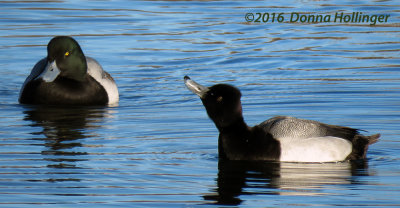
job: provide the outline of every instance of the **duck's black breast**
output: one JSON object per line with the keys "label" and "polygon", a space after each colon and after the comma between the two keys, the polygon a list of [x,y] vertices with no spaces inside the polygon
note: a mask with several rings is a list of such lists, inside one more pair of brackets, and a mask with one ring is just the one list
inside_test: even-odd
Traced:
{"label": "duck's black breast", "polygon": [[256,126],[242,132],[238,131],[234,133],[225,133],[221,132],[219,136],[219,157],[224,159],[235,160],[268,160],[275,161],[280,159],[281,149],[280,142],[277,140],[270,134],[259,127]]}
{"label": "duck's black breast", "polygon": [[103,87],[94,79],[90,76],[86,76],[85,80],[83,82],[79,82],[74,80],[62,77],[58,77],[57,79],[52,82],[45,82],[41,79],[33,80],[29,82],[25,85],[22,93],[20,99],[20,103],[31,104],[44,104],[67,105],[103,105],[108,103],[108,98],[107,93]]}

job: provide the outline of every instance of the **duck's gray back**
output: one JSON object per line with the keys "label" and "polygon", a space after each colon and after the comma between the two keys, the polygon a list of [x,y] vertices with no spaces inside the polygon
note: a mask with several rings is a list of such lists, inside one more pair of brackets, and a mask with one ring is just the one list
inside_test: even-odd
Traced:
{"label": "duck's gray back", "polygon": [[333,136],[347,139],[351,141],[358,132],[356,129],[346,127],[331,125],[326,124],[315,121],[295,118],[296,117],[281,116],[277,116],[263,122],[259,126],[274,136],[274,138],[285,138],[289,137],[294,138],[306,138],[328,136]]}
{"label": "duck's gray back", "polygon": [[119,94],[117,86],[114,80],[108,72],[106,72],[96,60],[90,57],[86,57],[87,62],[88,72],[93,78],[103,86],[107,93],[109,99],[108,104],[114,104],[118,103],[119,99]]}

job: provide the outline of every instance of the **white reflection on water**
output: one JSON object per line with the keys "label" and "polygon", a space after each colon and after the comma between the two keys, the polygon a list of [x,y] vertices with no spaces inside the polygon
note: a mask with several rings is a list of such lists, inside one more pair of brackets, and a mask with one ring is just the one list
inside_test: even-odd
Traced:
{"label": "white reflection on water", "polygon": [[225,161],[219,160],[219,171],[217,179],[217,188],[210,193],[206,194],[204,198],[218,204],[224,204],[237,205],[242,203],[243,195],[278,195],[309,196],[332,195],[337,195],[338,190],[331,192],[329,191],[343,187],[347,187],[352,184],[356,184],[360,186],[364,183],[357,177],[364,176],[368,176],[369,172],[367,166],[367,161],[359,161],[336,163],[289,163],[267,162],[251,162]]}

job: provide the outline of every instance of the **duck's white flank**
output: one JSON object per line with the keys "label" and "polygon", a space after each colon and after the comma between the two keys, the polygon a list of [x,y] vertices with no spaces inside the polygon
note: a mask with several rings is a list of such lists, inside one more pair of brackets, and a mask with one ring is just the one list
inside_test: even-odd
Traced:
{"label": "duck's white flank", "polygon": [[109,100],[108,104],[112,105],[118,103],[119,99],[119,94],[117,86],[115,82],[111,76],[105,71],[103,69],[99,63],[94,59],[89,57],[86,57],[88,70],[88,74],[91,76],[104,87],[108,95]]}
{"label": "duck's white flank", "polygon": [[281,156],[280,161],[287,162],[335,162],[344,161],[348,155],[352,152],[352,143],[349,141],[341,138],[329,136],[323,137],[315,137],[300,139],[285,137],[287,138],[280,138],[279,140],[281,144]]}

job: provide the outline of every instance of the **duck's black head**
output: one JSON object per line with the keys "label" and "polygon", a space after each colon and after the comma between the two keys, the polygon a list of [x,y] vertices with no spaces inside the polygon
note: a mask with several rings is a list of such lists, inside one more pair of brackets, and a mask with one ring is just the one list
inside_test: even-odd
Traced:
{"label": "duck's black head", "polygon": [[49,82],[55,80],[58,76],[78,81],[83,81],[87,73],[87,66],[86,59],[81,48],[76,40],[71,37],[65,36],[56,36],[48,43],[47,50],[48,53],[47,58],[48,63],[45,71],[43,75],[43,80]]}
{"label": "duck's black head", "polygon": [[192,80],[187,76],[184,77],[185,85],[194,93],[198,95],[201,99],[206,109],[208,115],[214,122],[216,126],[220,129],[229,126],[238,121],[243,121],[242,112],[242,108],[240,99],[241,97],[241,92],[235,87],[230,85],[224,84],[218,84],[211,87],[206,87],[199,84]]}

